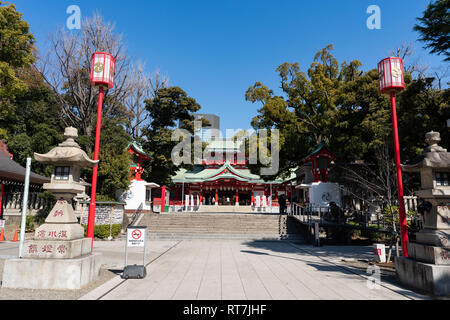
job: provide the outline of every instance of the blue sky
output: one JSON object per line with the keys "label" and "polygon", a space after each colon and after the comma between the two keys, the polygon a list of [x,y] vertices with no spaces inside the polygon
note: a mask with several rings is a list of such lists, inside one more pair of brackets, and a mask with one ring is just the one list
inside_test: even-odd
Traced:
{"label": "blue sky", "polygon": [[[304,71],[308,68],[316,52],[331,43],[335,46],[334,55],[340,62],[358,59],[363,63],[363,71],[375,68],[378,62],[389,55],[390,51],[404,43],[414,43],[415,55],[411,60],[419,59],[421,64],[430,65],[430,69],[446,66],[442,56],[430,55],[417,40],[418,34],[412,30],[416,20],[426,8],[430,0],[361,0],[267,1],[241,0],[237,1],[169,0],[160,1],[128,0],[91,1],[61,0],[17,0],[12,1],[23,14],[37,40],[38,49],[44,47],[48,34],[65,25],[68,17],[66,10],[69,5],[79,5],[83,16],[90,16],[96,9],[107,20],[115,22],[117,32],[123,33],[129,53],[136,59],[146,63],[147,72],[153,72],[157,69],[169,76],[171,85],[180,86],[203,107],[201,113],[213,113],[221,116],[221,129],[247,129],[260,106],[245,101],[245,91],[258,80],[279,93],[279,79],[274,69],[285,62],[298,62]],[[365,23],[370,16],[366,11],[370,5],[378,5],[381,10],[381,30],[369,30]]]}

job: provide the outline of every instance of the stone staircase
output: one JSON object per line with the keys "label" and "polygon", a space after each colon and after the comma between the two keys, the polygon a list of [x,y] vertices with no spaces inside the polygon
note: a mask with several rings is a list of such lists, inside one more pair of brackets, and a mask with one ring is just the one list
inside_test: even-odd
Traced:
{"label": "stone staircase", "polygon": [[172,214],[145,214],[138,225],[148,227],[148,234],[151,239],[234,239],[257,240],[301,240],[303,239],[297,229],[296,222],[284,215],[267,214],[226,214],[214,213],[210,214],[204,213],[176,213]]}
{"label": "stone staircase", "polygon": [[252,213],[252,207],[250,206],[221,206],[207,205],[203,205],[200,207],[198,212],[205,213]]}

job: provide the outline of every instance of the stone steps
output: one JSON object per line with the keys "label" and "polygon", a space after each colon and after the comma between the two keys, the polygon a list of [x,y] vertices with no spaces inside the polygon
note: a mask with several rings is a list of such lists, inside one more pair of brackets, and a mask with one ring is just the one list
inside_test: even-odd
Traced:
{"label": "stone steps", "polygon": [[261,240],[278,240],[289,239],[302,240],[301,236],[290,228],[287,216],[283,216],[271,214],[247,214],[243,213],[235,214],[225,214],[173,213],[171,214],[145,214],[141,220],[139,225],[148,227],[148,231],[150,239],[238,239]]}

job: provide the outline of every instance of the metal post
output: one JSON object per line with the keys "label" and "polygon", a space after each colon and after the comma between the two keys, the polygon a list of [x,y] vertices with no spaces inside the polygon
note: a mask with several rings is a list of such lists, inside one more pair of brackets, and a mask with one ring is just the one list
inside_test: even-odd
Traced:
{"label": "metal post", "polygon": [[23,257],[22,256],[22,249],[24,241],[25,235],[26,215],[28,200],[29,186],[29,182],[31,167],[31,158],[27,158],[26,167],[25,184],[24,188],[24,192],[22,208],[22,213],[21,228],[20,233],[19,254],[19,258]]}
{"label": "metal post", "polygon": [[[92,181],[91,192],[91,198],[89,208],[89,213],[87,231],[87,237],[92,239],[91,244],[91,253],[93,249],[94,230],[95,224],[95,215],[96,205],[95,201],[96,195],[97,182],[98,164],[93,169]],[[96,133],[94,155],[94,160],[99,160],[99,149],[100,141],[101,123],[102,115],[103,93],[103,88],[102,85],[99,89],[99,93],[98,106],[97,116]]]}
{"label": "metal post", "polygon": [[399,141],[397,121],[396,105],[395,96],[395,92],[392,91],[390,94],[391,100],[392,116],[393,128],[394,142],[395,156],[397,176],[398,189],[399,211],[400,229],[401,235],[402,251],[404,257],[408,257],[407,244],[409,242],[408,237],[406,216],[404,203],[403,196],[403,189],[401,168],[400,155]]}
{"label": "metal post", "polygon": [[125,268],[128,264],[128,258],[127,260],[128,256],[128,227],[126,231],[127,233],[127,235],[125,243]]}

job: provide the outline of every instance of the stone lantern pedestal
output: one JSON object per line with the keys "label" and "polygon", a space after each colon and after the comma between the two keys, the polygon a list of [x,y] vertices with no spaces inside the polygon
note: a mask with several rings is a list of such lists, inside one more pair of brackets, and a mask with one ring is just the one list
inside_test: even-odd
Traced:
{"label": "stone lantern pedestal", "polygon": [[80,182],[80,168],[85,167],[93,167],[99,162],[90,160],[86,154],[74,140],[78,136],[75,128],[66,128],[65,137],[68,139],[45,155],[35,154],[36,160],[42,163],[54,165],[55,169],[51,179],[51,183],[44,185],[44,189],[48,190],[54,194],[58,200],[46,219],[44,224],[36,230],[34,238],[24,242],[20,259],[10,259],[5,261],[2,286],[8,288],[49,289],[79,289],[90,282],[97,279],[101,265],[101,254],[97,253],[91,254],[91,238],[84,238],[84,229],[78,222],[73,209],[71,201],[76,194],[83,192],[85,188]]}
{"label": "stone lantern pedestal", "polygon": [[410,164],[402,166],[406,172],[420,172],[421,178],[421,189],[415,194],[424,201],[420,207],[424,217],[424,229],[417,233],[415,242],[408,243],[408,258],[401,257],[396,259],[395,263],[398,277],[401,282],[408,286],[437,296],[450,295],[450,186],[450,153],[438,145],[441,136],[436,132],[431,132],[426,134],[426,140],[429,145],[421,156]]}

